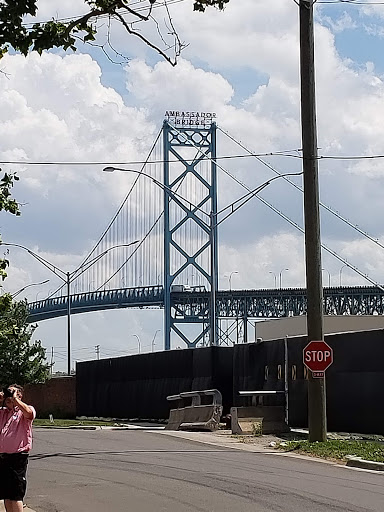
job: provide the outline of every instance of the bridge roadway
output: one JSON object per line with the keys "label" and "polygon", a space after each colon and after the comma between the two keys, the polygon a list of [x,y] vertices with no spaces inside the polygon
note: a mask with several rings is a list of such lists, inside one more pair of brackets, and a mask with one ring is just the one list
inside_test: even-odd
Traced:
{"label": "bridge roadway", "polygon": [[[216,292],[218,318],[278,318],[282,317],[304,315],[307,308],[306,289],[300,288],[293,289],[225,290]],[[162,308],[164,304],[164,290],[161,285],[143,287],[108,290],[89,292],[71,295],[70,300],[70,309],[72,314],[120,308]],[[332,287],[324,289],[324,314],[331,315],[384,315],[384,292],[376,287]],[[171,292],[171,300],[176,313],[176,317],[185,318],[192,323],[194,319],[208,318],[210,295],[208,291]],[[31,323],[47,319],[67,315],[67,296],[33,302],[28,304],[30,313],[29,322]]]}

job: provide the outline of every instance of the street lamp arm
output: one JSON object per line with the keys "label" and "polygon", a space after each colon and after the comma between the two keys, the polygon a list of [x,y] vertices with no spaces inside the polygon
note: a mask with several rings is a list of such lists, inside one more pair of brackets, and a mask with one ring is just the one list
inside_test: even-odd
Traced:
{"label": "street lamp arm", "polygon": [[[230,209],[229,213],[228,213],[213,226],[215,228],[259,193],[273,181],[277,179],[284,178],[287,176],[292,176],[303,175],[302,171],[297,173],[285,173],[271,178],[254,189],[248,192],[236,200],[219,211],[215,214],[216,220],[218,215]],[[172,194],[173,198],[178,205],[183,208],[184,206],[178,198],[187,203],[191,209],[197,210],[208,216],[210,216],[205,211],[189,201],[169,187],[159,181],[148,174],[134,169],[127,169],[109,166],[103,169],[104,172],[112,172],[116,171],[127,172],[132,172],[146,177],[152,180],[156,185]]]}
{"label": "street lamp arm", "polygon": [[133,337],[137,337],[136,338],[138,342],[138,351],[140,355],[141,349],[141,342],[140,337],[136,334],[132,334]]}
{"label": "street lamp arm", "polygon": [[[63,281],[66,282],[66,277],[62,277],[67,275],[66,274],[63,270],[62,270],[44,258],[35,253],[30,249],[20,244],[1,242],[0,241],[0,245],[15,247],[21,248],[27,252],[58,277]],[[60,274],[60,273],[64,275],[60,275]]]}
{"label": "street lamp arm", "polygon": [[135,244],[140,242],[140,240],[136,240],[127,244],[119,244],[111,247],[107,249],[101,253],[90,260],[89,260],[83,264],[74,271],[71,274],[71,280],[80,276],[81,275],[92,266],[96,263],[109,252],[117,248],[124,247],[128,247]]}
{"label": "street lamp arm", "polygon": [[14,298],[22,292],[28,288],[34,286],[45,284],[50,281],[48,279],[38,283],[31,283],[18,290],[12,294],[11,295],[12,298]]}
{"label": "street lamp arm", "polygon": [[150,175],[141,171],[134,169],[127,169],[116,167],[111,166],[103,168],[103,172],[112,172],[116,171],[127,172],[131,172],[150,179],[153,183],[170,194],[175,202],[182,208],[185,208],[184,204],[180,200],[188,204],[191,210],[198,210],[204,214],[209,218],[209,214],[204,211],[181,195],[176,192],[170,187],[165,185]]}
{"label": "street lamp arm", "polygon": [[222,213],[228,209],[231,211],[225,215],[222,219],[216,223],[215,227],[222,223],[225,220],[243,206],[250,200],[254,197],[270,184],[274,180],[288,176],[300,175],[304,174],[301,172],[296,173],[288,173],[273,177],[267,181],[263,183],[254,189],[248,192],[241,197],[232,203],[228,205],[219,211],[216,215],[217,216]]}

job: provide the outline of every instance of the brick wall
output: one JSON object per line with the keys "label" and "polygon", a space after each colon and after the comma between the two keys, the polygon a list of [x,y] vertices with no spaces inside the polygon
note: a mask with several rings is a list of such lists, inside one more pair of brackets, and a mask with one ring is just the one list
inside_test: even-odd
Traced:
{"label": "brick wall", "polygon": [[29,404],[34,406],[37,412],[37,418],[48,418],[50,413],[55,418],[76,418],[76,376],[69,377],[59,377],[50,379],[43,384],[34,384],[25,386],[24,395],[24,401]]}

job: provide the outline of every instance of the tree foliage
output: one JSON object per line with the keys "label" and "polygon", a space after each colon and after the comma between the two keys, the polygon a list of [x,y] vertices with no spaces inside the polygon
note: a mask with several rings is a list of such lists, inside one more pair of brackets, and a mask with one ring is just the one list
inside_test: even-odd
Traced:
{"label": "tree foliage", "polygon": [[[5,211],[17,216],[21,214],[20,210],[19,205],[16,200],[12,197],[11,192],[13,186],[15,181],[19,180],[16,174],[12,174],[4,173],[4,174],[0,181],[0,211]],[[9,261],[5,258],[0,258],[0,279],[4,280],[7,275],[6,271]],[[3,300],[7,301],[5,297],[0,299],[0,314]]]}
{"label": "tree foliage", "polygon": [[[0,211],[4,211],[12,214],[18,216],[20,215],[20,210],[19,205],[15,199],[11,196],[11,191],[15,181],[19,179],[15,174],[4,173],[4,174],[0,181]],[[12,303],[12,297],[8,294],[4,294],[0,296],[0,316],[9,310]],[[7,272],[6,272],[9,262],[7,258],[0,258],[0,279],[3,280],[7,277]]]}
{"label": "tree foliage", "polygon": [[37,326],[28,324],[27,319],[29,314],[26,301],[12,302],[5,312],[4,310],[0,317],[0,373],[1,385],[4,386],[15,382],[22,384],[44,382],[49,376],[50,365],[46,362],[45,355],[45,350],[42,346],[40,341],[30,341]]}
{"label": "tree foliage", "polygon": [[213,6],[217,7],[222,10],[229,1],[230,0],[195,0],[194,5],[194,10],[202,12],[204,12],[207,6]]}
{"label": "tree foliage", "polygon": [[[133,2],[131,7],[131,0],[83,0],[88,12],[70,20],[53,19],[49,21],[29,24],[23,23],[26,16],[36,17],[38,13],[38,0],[0,0],[0,59],[11,47],[25,55],[33,50],[39,52],[57,47],[75,50],[79,41],[86,42],[94,41],[99,28],[97,24],[100,19],[116,20],[123,26],[127,33],[138,37],[145,43],[157,51],[167,60],[174,65],[178,56],[185,45],[181,42],[172,22],[168,7],[158,0],[146,0],[145,5],[141,2]],[[146,38],[138,26],[140,22],[153,21],[159,29],[153,10],[161,5],[166,8],[168,18],[167,23],[167,32],[173,39],[172,45],[165,43],[165,39],[161,36],[164,44],[162,48],[151,40]],[[193,0],[193,10],[203,12],[208,7],[216,7],[222,10],[229,0]],[[169,56],[169,50],[173,50],[173,56]]]}
{"label": "tree foliage", "polygon": [[[31,338],[37,326],[28,325],[27,320],[29,314],[26,301],[12,302],[12,295],[5,293],[0,298],[0,384],[7,385],[16,382],[22,384],[38,382],[42,382],[48,378],[50,366],[46,363],[44,350],[40,341],[31,342]],[[0,211],[7,212],[17,216],[21,214],[19,205],[11,193],[14,182],[20,179],[14,174],[5,173],[0,181]],[[6,270],[9,264],[7,258],[1,258],[0,263],[0,276],[3,281],[7,275]]]}

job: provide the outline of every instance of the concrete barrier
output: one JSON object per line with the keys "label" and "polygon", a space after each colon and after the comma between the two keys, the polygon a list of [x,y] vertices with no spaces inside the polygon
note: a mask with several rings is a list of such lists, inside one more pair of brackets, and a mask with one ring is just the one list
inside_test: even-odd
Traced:
{"label": "concrete barrier", "polygon": [[[222,405],[222,396],[220,392],[215,389],[208,390],[184,392],[177,395],[171,395],[167,397],[167,400],[176,402],[177,408],[171,409],[168,423],[165,428],[169,430],[187,430],[214,431],[218,429],[223,408]],[[209,404],[201,404],[202,397],[208,397],[213,402]]]}
{"label": "concrete barrier", "polygon": [[[262,404],[248,407],[232,407],[230,411],[231,415],[231,428],[233,434],[253,434],[257,433],[270,434],[289,432],[289,427],[286,421],[286,409],[284,405],[280,405],[266,406]],[[239,391],[240,396],[251,396],[262,400],[263,396],[283,394],[285,392],[275,391]]]}

